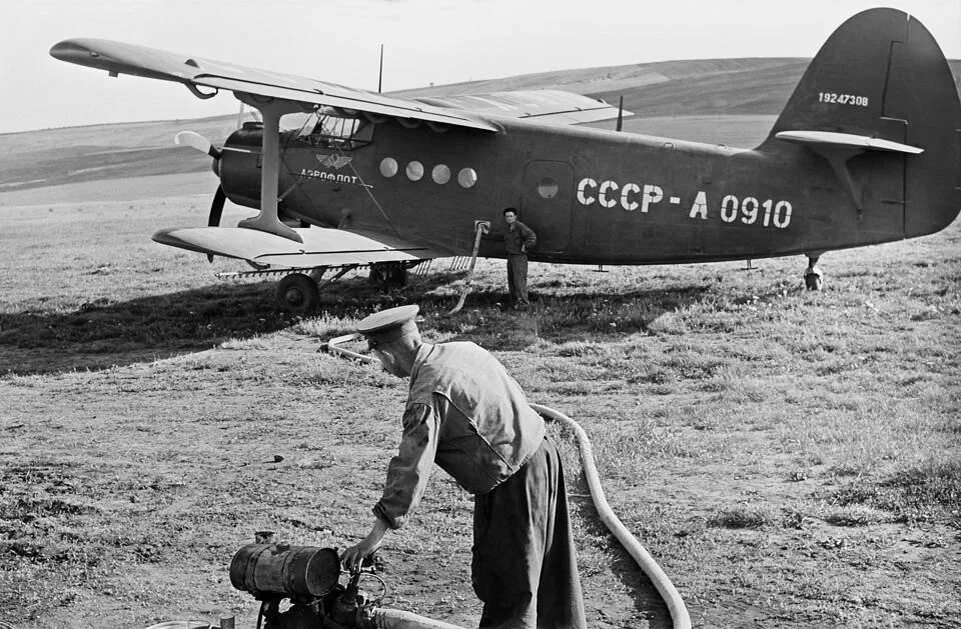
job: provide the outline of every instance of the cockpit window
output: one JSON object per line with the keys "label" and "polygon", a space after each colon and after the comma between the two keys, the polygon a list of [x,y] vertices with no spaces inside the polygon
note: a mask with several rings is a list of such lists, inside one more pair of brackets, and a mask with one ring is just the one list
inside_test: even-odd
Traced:
{"label": "cockpit window", "polygon": [[374,124],[365,118],[345,115],[326,110],[322,110],[310,115],[304,124],[297,140],[316,147],[331,148],[350,151],[372,142]]}

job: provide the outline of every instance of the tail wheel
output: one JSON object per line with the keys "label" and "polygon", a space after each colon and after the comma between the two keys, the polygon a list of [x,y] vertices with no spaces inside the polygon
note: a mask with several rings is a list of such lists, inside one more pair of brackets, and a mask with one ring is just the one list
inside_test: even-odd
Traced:
{"label": "tail wheel", "polygon": [[817,265],[821,254],[808,254],[808,259],[809,263],[804,275],[804,279],[807,290],[818,291],[822,290],[823,286],[823,273]]}
{"label": "tail wheel", "polygon": [[818,291],[823,290],[823,275],[818,269],[809,269],[805,272],[804,279],[807,290]]}
{"label": "tail wheel", "polygon": [[284,277],[278,282],[276,298],[278,306],[283,310],[298,314],[308,312],[316,308],[319,302],[319,289],[315,281],[305,274],[299,273],[294,273]]}

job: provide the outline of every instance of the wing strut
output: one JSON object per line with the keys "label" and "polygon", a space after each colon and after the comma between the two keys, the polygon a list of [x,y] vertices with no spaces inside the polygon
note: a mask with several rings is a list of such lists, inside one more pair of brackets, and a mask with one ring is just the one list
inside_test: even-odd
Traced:
{"label": "wing strut", "polygon": [[238,226],[263,231],[303,243],[302,237],[290,227],[282,223],[278,217],[278,184],[280,159],[279,128],[280,119],[284,114],[302,111],[303,107],[294,102],[277,99],[259,100],[256,96],[244,93],[235,93],[238,99],[261,112],[263,122],[261,188],[260,212],[254,217],[241,220]]}

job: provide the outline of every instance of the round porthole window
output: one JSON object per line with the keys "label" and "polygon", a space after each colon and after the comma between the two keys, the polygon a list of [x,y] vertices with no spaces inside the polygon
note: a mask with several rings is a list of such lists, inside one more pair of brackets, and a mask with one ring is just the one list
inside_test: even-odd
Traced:
{"label": "round porthole window", "polygon": [[393,158],[387,157],[380,162],[380,173],[385,177],[389,178],[395,176],[399,169],[397,161]]}
{"label": "round porthole window", "polygon": [[549,177],[545,177],[538,183],[537,190],[539,196],[545,199],[552,199],[559,193],[559,187],[556,181]]}
{"label": "round porthole window", "polygon": [[458,183],[464,188],[472,188],[477,182],[477,172],[472,168],[462,168],[458,174]]}
{"label": "round porthole window", "polygon": [[410,161],[406,168],[406,176],[412,181],[418,181],[424,176],[424,169],[423,164],[418,161]]}
{"label": "round porthole window", "polygon": [[434,182],[441,185],[445,184],[450,180],[451,174],[450,168],[442,163],[433,168],[432,173],[432,177]]}

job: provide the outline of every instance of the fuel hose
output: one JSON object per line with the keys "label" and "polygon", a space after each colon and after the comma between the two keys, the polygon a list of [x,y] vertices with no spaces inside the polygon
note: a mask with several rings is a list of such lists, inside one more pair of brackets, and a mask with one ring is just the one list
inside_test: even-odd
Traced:
{"label": "fuel hose", "polygon": [[606,499],[594,461],[592,447],[585,431],[571,418],[551,408],[538,404],[529,404],[537,413],[546,418],[560,423],[575,434],[579,449],[582,466],[595,507],[601,520],[629,554],[654,585],[669,609],[674,629],[691,629],[691,623],[689,615],[683,600],[667,575],[648,552],[615,515]]}
{"label": "fuel hose", "polygon": [[408,612],[387,608],[374,608],[371,620],[376,629],[465,629],[457,625],[454,625]]}

